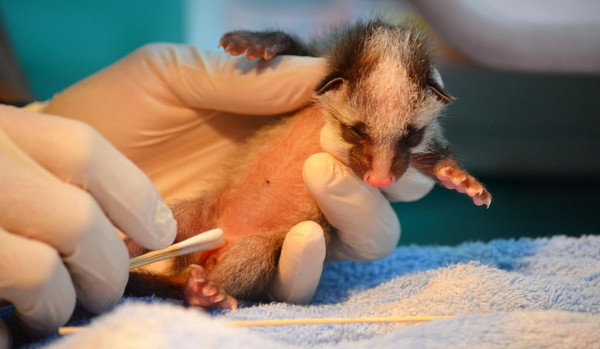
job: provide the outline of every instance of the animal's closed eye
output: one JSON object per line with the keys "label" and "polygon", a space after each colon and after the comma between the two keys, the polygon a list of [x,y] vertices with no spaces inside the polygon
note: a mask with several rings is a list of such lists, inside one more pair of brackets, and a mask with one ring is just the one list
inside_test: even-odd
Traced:
{"label": "animal's closed eye", "polygon": [[365,140],[369,137],[366,131],[366,125],[361,122],[352,125],[346,124],[341,124],[342,130],[342,136],[346,141],[351,142],[357,143]]}
{"label": "animal's closed eye", "polygon": [[423,140],[425,131],[424,127],[418,129],[413,126],[409,126],[407,130],[406,135],[399,140],[398,145],[399,148],[407,148],[409,149],[418,146]]}
{"label": "animal's closed eye", "polygon": [[355,136],[359,138],[364,138],[366,135],[361,127],[357,126],[358,125],[354,125],[349,127],[351,133]]}

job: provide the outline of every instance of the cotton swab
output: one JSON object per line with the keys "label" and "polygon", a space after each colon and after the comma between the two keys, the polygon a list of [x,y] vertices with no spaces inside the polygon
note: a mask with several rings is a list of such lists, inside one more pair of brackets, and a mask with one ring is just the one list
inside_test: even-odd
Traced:
{"label": "cotton swab", "polygon": [[[367,317],[345,318],[311,318],[289,319],[257,320],[249,320],[229,321],[224,324],[235,327],[247,327],[270,326],[303,325],[341,324],[360,323],[412,323],[429,322],[434,320],[447,319],[452,319],[456,316],[393,316],[389,317]],[[82,331],[87,327],[62,327],[58,330],[60,335],[65,335]]]}
{"label": "cotton swab", "polygon": [[[142,255],[130,259],[129,268],[130,270],[166,259],[191,253],[196,252],[214,249],[223,246],[225,242],[222,229],[217,228],[197,235],[161,250],[152,251]],[[11,303],[0,298],[0,306],[4,306]]]}
{"label": "cotton swab", "polygon": [[214,249],[223,246],[225,242],[222,229],[213,229],[197,235],[161,250],[152,251],[134,258],[130,259],[130,270],[149,264],[173,257],[180,256],[195,252]]}

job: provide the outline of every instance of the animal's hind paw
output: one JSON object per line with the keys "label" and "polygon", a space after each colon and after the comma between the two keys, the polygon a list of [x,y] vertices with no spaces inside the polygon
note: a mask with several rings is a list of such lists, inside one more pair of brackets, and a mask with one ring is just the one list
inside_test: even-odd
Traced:
{"label": "animal's hind paw", "polygon": [[213,307],[216,306],[225,309],[230,309],[235,310],[237,307],[237,300],[227,294],[223,289],[218,287],[209,281],[206,276],[202,267],[194,264],[190,266],[191,272],[185,286],[184,301],[187,306]]}
{"label": "animal's hind paw", "polygon": [[270,60],[277,55],[286,53],[292,46],[292,42],[289,36],[282,32],[263,32],[241,31],[234,31],[225,34],[220,40],[219,47],[223,47],[225,51],[234,56],[245,55],[248,60],[253,60],[257,58],[262,58],[266,60]]}
{"label": "animal's hind paw", "polygon": [[435,169],[435,174],[439,181],[447,188],[457,190],[458,192],[467,194],[473,200],[474,204],[478,206],[485,205],[489,208],[492,199],[491,195],[480,182],[464,170],[452,163],[453,164],[443,165]]}

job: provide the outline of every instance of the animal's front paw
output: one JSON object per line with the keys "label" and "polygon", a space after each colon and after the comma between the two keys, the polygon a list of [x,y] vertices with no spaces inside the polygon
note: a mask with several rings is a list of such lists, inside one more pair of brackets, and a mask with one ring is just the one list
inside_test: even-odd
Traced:
{"label": "animal's front paw", "polygon": [[436,168],[435,174],[439,181],[447,188],[456,190],[461,193],[466,193],[473,201],[475,205],[480,206],[484,204],[489,208],[492,199],[491,195],[479,181],[462,169],[456,166],[448,165],[443,165]]}
{"label": "animal's front paw", "polygon": [[240,31],[228,32],[220,39],[219,46],[224,48],[224,50],[234,56],[245,55],[248,60],[253,60],[257,58],[262,58],[266,60],[270,60],[277,55],[286,53],[292,47],[292,42],[288,35],[282,32],[262,32]]}
{"label": "animal's front paw", "polygon": [[207,278],[202,267],[194,264],[190,266],[190,275],[186,283],[184,299],[186,305],[189,306],[212,307],[217,306],[222,308],[235,310],[237,307],[237,300],[234,298],[226,294],[224,290],[211,283]]}

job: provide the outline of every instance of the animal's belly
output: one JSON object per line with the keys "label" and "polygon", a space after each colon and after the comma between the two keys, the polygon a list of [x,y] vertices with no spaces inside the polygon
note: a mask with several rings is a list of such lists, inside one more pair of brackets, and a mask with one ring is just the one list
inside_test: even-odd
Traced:
{"label": "animal's belly", "polygon": [[216,225],[224,230],[225,236],[230,243],[246,235],[287,231],[294,225],[313,216],[318,212],[318,208],[305,187],[302,177],[302,168],[305,161],[310,155],[321,151],[319,137],[323,122],[320,112],[315,108],[308,108],[254,140],[256,144],[239,174],[230,187],[226,189],[224,205]]}

